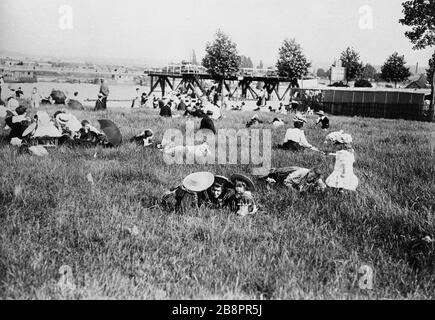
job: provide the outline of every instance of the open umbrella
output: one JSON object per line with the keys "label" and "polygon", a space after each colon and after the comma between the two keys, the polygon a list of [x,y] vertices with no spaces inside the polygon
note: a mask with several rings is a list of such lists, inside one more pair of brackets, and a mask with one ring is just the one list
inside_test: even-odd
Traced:
{"label": "open umbrella", "polygon": [[122,136],[120,131],[118,127],[110,120],[107,119],[98,120],[98,121],[100,125],[100,128],[105,134],[109,143],[115,147],[121,144],[122,140]]}
{"label": "open umbrella", "polygon": [[71,109],[76,110],[84,110],[84,108],[81,102],[80,102],[76,100],[70,99],[68,103],[68,107]]}
{"label": "open umbrella", "polygon": [[66,96],[63,91],[57,90],[53,90],[50,95],[56,104],[65,104]]}

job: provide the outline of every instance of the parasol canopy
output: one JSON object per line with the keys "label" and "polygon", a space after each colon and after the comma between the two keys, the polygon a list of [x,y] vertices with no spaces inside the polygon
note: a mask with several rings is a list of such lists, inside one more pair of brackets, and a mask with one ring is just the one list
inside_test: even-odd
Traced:
{"label": "parasol canopy", "polygon": [[120,145],[122,141],[122,137],[121,133],[119,129],[111,120],[105,119],[100,119],[102,120],[98,120],[100,127],[101,130],[103,131],[107,138],[107,141],[112,145],[116,147],[116,146]]}
{"label": "parasol canopy", "polygon": [[77,100],[70,99],[68,103],[68,107],[71,109],[76,110],[84,110],[84,105],[83,107],[82,103]]}
{"label": "parasol canopy", "polygon": [[63,91],[57,90],[53,90],[50,95],[56,104],[65,104],[66,96]]}

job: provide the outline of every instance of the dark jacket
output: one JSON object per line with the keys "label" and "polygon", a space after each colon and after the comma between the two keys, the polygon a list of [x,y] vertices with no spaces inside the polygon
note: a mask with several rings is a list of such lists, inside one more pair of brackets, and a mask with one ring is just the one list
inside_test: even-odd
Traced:
{"label": "dark jacket", "polygon": [[225,188],[221,195],[217,198],[212,197],[211,192],[210,193],[211,188],[209,188],[209,189],[205,191],[198,194],[198,200],[199,206],[205,205],[203,206],[209,207],[213,209],[222,209],[228,207],[229,207],[230,203],[230,198],[231,200],[235,193],[234,189],[230,188]]}
{"label": "dark jacket", "polygon": [[161,107],[160,112],[160,116],[165,117],[172,117],[172,115],[171,108],[167,105],[163,105],[165,106]]}
{"label": "dark jacket", "polygon": [[99,99],[97,99],[95,106],[94,111],[104,110],[106,109],[104,104],[103,101],[102,101]]}
{"label": "dark jacket", "polygon": [[201,121],[200,125],[200,129],[207,129],[211,130],[215,135],[216,133],[216,131],[213,120],[208,116],[205,116]]}

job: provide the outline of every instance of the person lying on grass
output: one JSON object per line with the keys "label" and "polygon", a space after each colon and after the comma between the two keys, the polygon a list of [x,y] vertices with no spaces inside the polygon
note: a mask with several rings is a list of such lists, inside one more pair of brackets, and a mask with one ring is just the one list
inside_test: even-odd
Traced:
{"label": "person lying on grass", "polygon": [[250,128],[249,127],[257,125],[263,123],[263,121],[258,118],[260,117],[256,114],[253,114],[255,115],[246,123],[246,128]]}
{"label": "person lying on grass", "polygon": [[184,178],[182,184],[179,186],[172,188],[168,191],[164,193],[162,200],[162,204],[165,209],[170,210],[174,210],[178,213],[184,213],[190,209],[199,209],[198,193],[204,192],[213,185],[214,181],[214,175],[209,172],[197,172],[189,175]]}
{"label": "person lying on grass", "polygon": [[296,115],[293,120],[294,124],[294,128],[288,129],[285,135],[285,137],[282,145],[280,145],[277,147],[285,150],[300,151],[307,149],[313,150],[315,151],[319,151],[319,149],[315,147],[308,143],[307,139],[306,139],[304,131],[301,129],[306,121],[302,116]]}
{"label": "person lying on grass", "polygon": [[234,186],[228,178],[224,176],[216,175],[214,178],[214,182],[212,186],[203,192],[198,195],[199,205],[209,207],[213,209],[223,209],[229,205],[229,199],[235,194]]}
{"label": "person lying on grass", "polygon": [[289,167],[277,168],[272,168],[267,174],[260,177],[260,179],[265,179],[269,186],[278,183],[303,193],[307,192],[310,193],[322,192],[326,190],[327,186],[322,179],[322,172],[317,168],[308,169],[302,167],[293,166]]}
{"label": "person lying on grass", "polygon": [[235,192],[228,200],[230,209],[239,215],[243,216],[255,214],[258,211],[252,192],[255,191],[255,186],[253,182],[247,177],[243,175],[237,174],[233,174],[230,179],[235,187]]}
{"label": "person lying on grass", "polygon": [[150,129],[146,129],[139,134],[131,138],[130,140],[131,144],[132,142],[136,142],[138,145],[143,146],[145,147],[154,145],[154,134],[152,130]]}

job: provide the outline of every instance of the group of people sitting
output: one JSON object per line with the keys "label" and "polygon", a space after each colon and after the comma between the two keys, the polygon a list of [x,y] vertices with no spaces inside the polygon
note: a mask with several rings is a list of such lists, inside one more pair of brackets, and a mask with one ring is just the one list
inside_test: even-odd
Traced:
{"label": "group of people sitting", "polygon": [[92,145],[107,144],[106,135],[97,129],[87,120],[80,121],[73,115],[64,111],[56,111],[51,118],[46,111],[39,110],[32,117],[27,113],[27,109],[23,106],[18,106],[15,110],[11,110],[4,107],[5,119],[5,123],[10,129],[8,136],[10,143],[16,145],[23,145],[41,142],[55,141],[60,144],[67,143]]}

